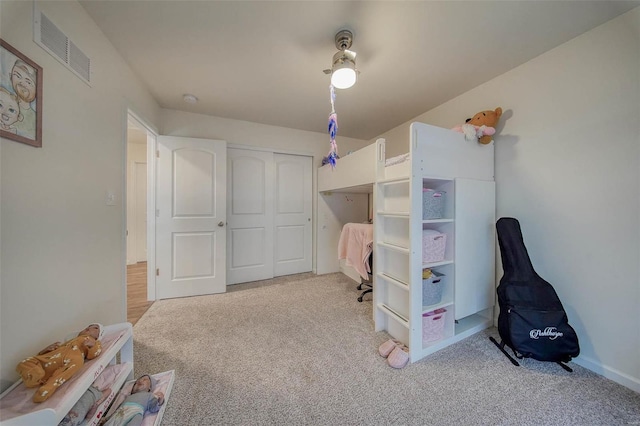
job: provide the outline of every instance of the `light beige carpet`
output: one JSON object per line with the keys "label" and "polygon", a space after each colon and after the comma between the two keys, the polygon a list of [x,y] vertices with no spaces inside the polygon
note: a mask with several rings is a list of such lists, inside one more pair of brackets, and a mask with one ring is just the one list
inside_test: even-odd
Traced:
{"label": "light beige carpet", "polygon": [[527,360],[515,368],[488,339],[489,335],[497,336],[496,328],[480,333],[400,370],[391,369],[377,353],[378,346],[390,336],[373,331],[372,302],[357,303],[356,283],[340,274],[317,276],[306,274],[296,281],[282,280],[273,285],[256,287],[217,295],[157,301],[134,327],[135,375],[176,369],[175,383],[163,420],[163,425],[385,425],[640,425],[640,395],[573,363],[574,373],[568,373],[555,364]]}

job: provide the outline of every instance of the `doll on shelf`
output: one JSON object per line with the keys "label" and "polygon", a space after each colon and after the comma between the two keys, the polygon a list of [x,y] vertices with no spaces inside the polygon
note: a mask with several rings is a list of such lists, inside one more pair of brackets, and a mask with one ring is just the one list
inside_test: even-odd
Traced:
{"label": "doll on shelf", "polygon": [[33,402],[43,402],[52,396],[58,388],[79,371],[84,364],[85,359],[90,360],[99,356],[102,351],[100,340],[105,329],[101,324],[93,323],[63,343],[58,342],[51,344],[34,356],[21,361],[16,368],[27,388],[40,386],[34,394]]}
{"label": "doll on shelf", "polygon": [[[85,392],[61,421],[58,426],[75,426],[89,424],[95,424],[95,418],[100,418],[104,412],[105,407],[100,405],[111,396],[113,392],[112,387],[117,380],[126,369],[124,363],[107,365],[102,372]],[[100,411],[96,417],[96,413],[100,407]]]}
{"label": "doll on shelf", "polygon": [[120,401],[116,400],[112,409],[117,408],[114,413],[104,420],[107,423],[100,423],[106,426],[137,426],[141,424],[143,420],[145,412],[157,413],[164,403],[164,394],[161,392],[153,392],[156,385],[156,380],[149,375],[142,375],[134,383],[130,394]]}
{"label": "doll on shelf", "polygon": [[77,426],[83,423],[86,418],[93,416],[98,405],[108,398],[112,392],[110,388],[102,390],[98,389],[95,385],[91,385],[85,392],[65,416],[59,424],[59,426]]}

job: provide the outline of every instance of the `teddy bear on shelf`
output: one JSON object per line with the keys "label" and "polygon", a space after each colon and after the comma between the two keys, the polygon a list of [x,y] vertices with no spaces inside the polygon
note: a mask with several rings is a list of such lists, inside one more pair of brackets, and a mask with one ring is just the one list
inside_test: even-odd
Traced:
{"label": "teddy bear on shelf", "polygon": [[479,143],[483,144],[487,144],[491,142],[495,133],[495,128],[502,114],[502,109],[499,107],[494,110],[490,110],[482,111],[474,115],[473,117],[466,120],[465,124],[459,125],[451,129],[464,134],[467,140],[478,140]]}
{"label": "teddy bear on shelf", "polygon": [[81,370],[86,360],[92,360],[101,354],[102,348],[101,339],[104,333],[104,328],[101,324],[93,323],[64,343],[56,342],[41,350],[38,355],[27,358],[21,361],[16,368],[27,388],[39,387],[32,397],[33,402],[38,403],[45,401],[52,396],[57,389]]}

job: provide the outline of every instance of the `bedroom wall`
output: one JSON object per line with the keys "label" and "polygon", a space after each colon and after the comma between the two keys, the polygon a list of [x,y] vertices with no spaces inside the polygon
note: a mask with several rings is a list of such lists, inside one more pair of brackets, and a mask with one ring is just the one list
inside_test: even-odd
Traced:
{"label": "bedroom wall", "polygon": [[[327,134],[304,131],[243,121],[172,110],[162,109],[160,120],[162,124],[160,131],[164,135],[225,140],[229,144],[260,147],[279,151],[313,156],[313,222],[315,226],[313,230],[313,270],[320,273],[338,272],[337,243],[342,224],[336,217],[341,217],[344,203],[350,203],[338,197],[326,196],[317,196],[317,169],[321,166],[322,158],[327,155],[330,146]],[[367,145],[368,141],[338,136],[337,140],[339,151],[343,155],[352,150],[356,150]],[[363,213],[366,219],[366,196],[364,196]],[[362,195],[357,200],[362,203]]]}
{"label": "bedroom wall", "polygon": [[[80,5],[75,2],[37,2],[38,7],[92,59],[93,75],[91,88],[32,41],[32,1],[4,1],[0,2],[1,37],[43,68],[43,148],[36,148],[4,139],[0,143],[1,196],[0,291],[0,391],[18,378],[14,368],[18,361],[90,322],[115,323],[125,321],[124,252],[124,212],[123,207],[126,110],[129,105],[143,118],[152,124],[158,122],[159,107]],[[114,191],[116,198],[116,206],[106,206],[106,191]]]}
{"label": "bedroom wall", "polygon": [[[577,363],[640,392],[640,217],[640,33],[640,6],[412,120],[450,128],[479,111],[500,106],[505,110],[495,141],[497,196],[497,217],[509,216],[519,218],[526,245],[537,272],[554,286],[580,339],[581,353]],[[408,151],[409,122],[382,135],[392,143],[391,156]]]}

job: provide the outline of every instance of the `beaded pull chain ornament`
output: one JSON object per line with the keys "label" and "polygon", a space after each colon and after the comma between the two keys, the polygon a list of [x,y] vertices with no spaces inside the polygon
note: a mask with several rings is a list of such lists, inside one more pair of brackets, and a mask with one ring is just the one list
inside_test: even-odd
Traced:
{"label": "beaded pull chain ornament", "polygon": [[328,132],[330,136],[331,147],[327,157],[328,161],[332,168],[336,167],[338,155],[338,151],[337,144],[335,139],[337,134],[338,126],[337,119],[337,115],[335,111],[335,95],[334,86],[330,85],[331,112],[329,116],[328,123]]}

